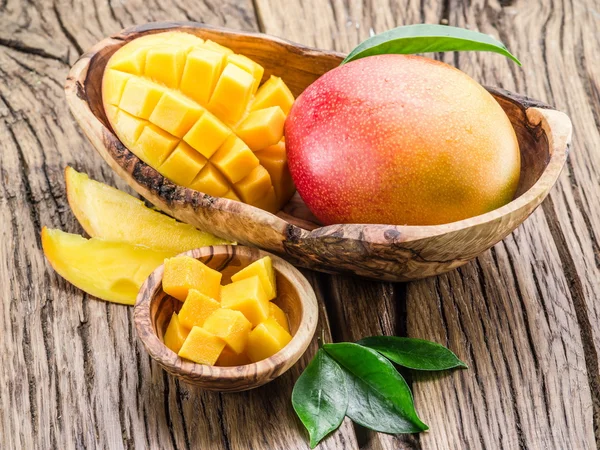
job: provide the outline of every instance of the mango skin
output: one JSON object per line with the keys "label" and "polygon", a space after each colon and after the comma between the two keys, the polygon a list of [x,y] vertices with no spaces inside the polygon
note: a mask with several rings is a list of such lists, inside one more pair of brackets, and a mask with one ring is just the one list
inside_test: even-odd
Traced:
{"label": "mango skin", "polygon": [[309,208],[324,224],[345,223],[373,223],[403,225],[433,225],[453,222],[488,212],[504,205],[513,199],[519,181],[520,153],[516,135],[508,118],[496,100],[480,85],[463,72],[444,63],[418,56],[389,54],[363,58],[333,69],[307,88],[296,100],[285,123],[285,133],[289,167],[298,191]]}

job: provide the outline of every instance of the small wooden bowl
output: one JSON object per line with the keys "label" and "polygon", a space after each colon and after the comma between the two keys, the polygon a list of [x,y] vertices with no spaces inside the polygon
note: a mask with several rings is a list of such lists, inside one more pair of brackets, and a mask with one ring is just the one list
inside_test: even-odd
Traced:
{"label": "small wooden bowl", "polygon": [[192,250],[182,254],[193,257],[223,274],[222,284],[230,283],[230,276],[253,262],[265,256],[271,256],[276,275],[278,296],[274,302],[287,314],[293,339],[282,350],[271,357],[256,363],[234,367],[223,367],[202,365],[183,359],[164,345],[163,337],[173,312],[178,312],[183,303],[165,294],[162,289],[163,266],[158,267],[149,277],[140,289],[134,310],[134,319],[137,332],[149,354],[168,372],[187,382],[209,390],[228,392],[236,392],[256,388],[278,377],[290,368],[303,354],[312,340],[318,321],[318,307],[314,291],[304,276],[290,264],[278,257],[259,250],[241,246],[214,246]]}
{"label": "small wooden bowl", "polygon": [[130,28],[100,42],[78,60],[69,73],[65,88],[68,103],[74,116],[96,149],[114,170],[137,192],[159,208],[178,219],[227,239],[273,252],[298,265],[330,273],[348,273],[379,280],[406,281],[439,274],[464,264],[495,244],[509,234],[528,217],[547,195],[559,176],[567,157],[572,127],[568,116],[536,101],[498,88],[487,88],[506,112],[516,132],[521,149],[522,163],[520,183],[515,199],[501,208],[479,216],[448,224],[433,226],[416,226],[357,224],[321,226],[297,194],[277,216],[239,202],[213,197],[174,184],[140,160],[121,143],[111,130],[102,105],[101,82],[105,65],[112,54],[127,42],[143,35],[171,30],[185,31],[227,46],[255,60],[265,68],[265,78],[272,74],[282,77],[296,96],[321,75],[339,65],[344,54],[309,48],[263,34],[237,32],[190,22],[180,23],[156,23]]}

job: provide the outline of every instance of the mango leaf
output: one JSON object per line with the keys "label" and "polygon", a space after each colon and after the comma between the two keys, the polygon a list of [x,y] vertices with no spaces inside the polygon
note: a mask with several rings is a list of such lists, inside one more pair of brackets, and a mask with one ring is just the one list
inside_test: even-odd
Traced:
{"label": "mango leaf", "polygon": [[388,433],[413,433],[427,430],[428,426],[421,421],[416,413],[411,392],[405,380],[388,360],[375,351],[357,344],[349,343],[324,344],[323,349],[345,370],[349,401],[346,415],[355,422],[376,431]]}
{"label": "mango leaf", "polygon": [[341,64],[369,56],[383,54],[408,54],[453,51],[487,51],[499,53],[511,59],[521,67],[520,61],[510,53],[504,44],[488,35],[467,29],[443,25],[427,24],[417,24],[415,25],[401,26],[384,32],[367,39],[351,51]]}
{"label": "mango leaf", "polygon": [[467,368],[467,365],[459,359],[452,351],[441,345],[430,341],[419,339],[390,336],[373,336],[362,339],[356,343],[377,351],[390,360],[401,366],[412,369],[428,371],[436,371],[454,368]]}
{"label": "mango leaf", "polygon": [[312,449],[328,434],[339,427],[346,414],[348,403],[348,395],[343,371],[340,367],[323,349],[319,349],[316,355],[297,380],[292,393],[292,402],[294,410],[308,431],[310,438],[310,445]]}

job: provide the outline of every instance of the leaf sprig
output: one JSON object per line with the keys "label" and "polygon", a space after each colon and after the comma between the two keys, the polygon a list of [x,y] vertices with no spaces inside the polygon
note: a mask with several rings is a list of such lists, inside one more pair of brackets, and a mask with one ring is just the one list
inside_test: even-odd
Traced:
{"label": "leaf sprig", "polygon": [[468,367],[447,348],[433,342],[417,339],[388,336],[374,336],[362,340],[357,343],[332,343],[323,345],[298,379],[292,393],[292,403],[295,411],[309,433],[311,449],[315,447],[326,435],[338,428],[346,415],[356,423],[376,431],[395,434],[420,432],[429,429],[416,413],[412,394],[405,380],[392,363],[416,370],[433,371]]}

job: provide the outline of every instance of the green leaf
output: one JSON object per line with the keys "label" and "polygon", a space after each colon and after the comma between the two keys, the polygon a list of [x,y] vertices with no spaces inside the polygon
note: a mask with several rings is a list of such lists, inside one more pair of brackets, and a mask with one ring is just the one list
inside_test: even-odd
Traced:
{"label": "green leaf", "polygon": [[489,51],[501,54],[511,59],[521,67],[520,61],[510,53],[504,44],[488,35],[467,29],[443,25],[421,24],[401,26],[376,35],[364,41],[351,51],[343,61],[342,64],[361,58],[374,55],[394,53],[399,54],[408,54],[453,51]]}
{"label": "green leaf", "polygon": [[467,368],[467,365],[459,359],[452,351],[441,345],[430,341],[419,339],[390,336],[373,336],[362,339],[356,343],[377,351],[387,358],[401,366],[416,370],[435,371],[444,370],[454,368]]}
{"label": "green leaf", "polygon": [[349,403],[345,414],[355,422],[376,431],[388,433],[413,433],[427,430],[428,426],[421,421],[416,413],[411,392],[404,379],[390,362],[374,350],[351,343],[324,344],[323,349],[345,369]]}
{"label": "green leaf", "polygon": [[315,356],[298,379],[292,393],[292,403],[296,413],[308,431],[310,438],[310,445],[312,449],[328,434],[339,427],[346,414],[348,403],[348,395],[343,370],[323,349],[319,349]]}

